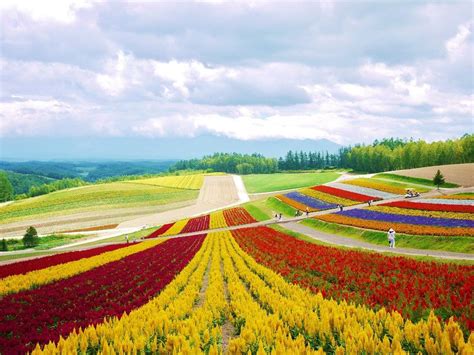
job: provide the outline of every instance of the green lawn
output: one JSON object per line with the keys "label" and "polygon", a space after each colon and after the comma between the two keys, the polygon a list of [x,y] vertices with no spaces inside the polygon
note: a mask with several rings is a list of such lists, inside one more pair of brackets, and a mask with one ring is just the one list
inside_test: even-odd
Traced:
{"label": "green lawn", "polygon": [[65,190],[36,197],[18,201],[0,208],[0,223],[6,223],[25,219],[33,217],[39,217],[55,215],[62,215],[66,212],[71,213],[91,211],[114,208],[135,207],[161,205],[188,200],[196,199],[199,193],[197,190],[185,190],[122,182],[116,182],[112,183],[100,184]]}
{"label": "green lawn", "polygon": [[262,221],[267,220],[273,218],[272,213],[281,213],[287,217],[294,217],[296,210],[277,199],[273,197],[270,197],[265,199],[249,202],[243,205],[244,208],[258,221]]}
{"label": "green lawn", "polygon": [[[78,239],[86,237],[80,234],[74,235],[63,235],[59,234],[57,235],[52,235],[41,237],[39,237],[39,244],[33,249],[40,250],[45,250],[64,245],[72,242]],[[24,245],[21,239],[6,239],[9,252],[10,251],[29,249],[24,246]]]}
{"label": "green lawn", "polygon": [[131,233],[129,233],[117,236],[88,243],[83,244],[83,246],[88,246],[104,244],[109,243],[118,243],[125,242],[126,240],[125,235],[127,235],[128,234],[130,242],[134,240],[134,238],[139,238],[144,237],[150,234],[154,231],[160,227],[158,226],[154,227],[152,227],[144,229]]}
{"label": "green lawn", "polygon": [[[427,186],[438,187],[432,182],[434,181],[426,179],[410,177],[387,173],[383,173],[373,176],[373,178],[379,178],[392,180],[406,183],[411,184],[418,184]],[[459,185],[451,183],[446,182],[439,187],[448,188],[452,188],[459,187]]]}
{"label": "green lawn", "polygon": [[323,184],[332,181],[338,178],[340,174],[331,171],[331,172],[296,173],[257,174],[243,175],[242,177],[248,193],[256,193],[277,191],[290,189],[294,189]]}
{"label": "green lawn", "polygon": [[[474,253],[474,240],[472,237],[452,236],[447,237],[435,236],[405,235],[397,232],[396,241],[396,247],[408,248],[434,250],[440,250],[464,253]],[[374,244],[388,246],[387,237],[385,232],[366,230],[348,226],[344,226],[333,223],[328,223],[311,218],[303,221],[303,224],[310,227],[324,232],[342,235]]]}

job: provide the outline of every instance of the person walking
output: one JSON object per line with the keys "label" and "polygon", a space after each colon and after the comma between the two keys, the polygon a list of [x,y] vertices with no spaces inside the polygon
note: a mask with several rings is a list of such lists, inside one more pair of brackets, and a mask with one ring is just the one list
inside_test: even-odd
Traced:
{"label": "person walking", "polygon": [[125,238],[126,238],[126,243],[129,244],[129,237],[127,234]]}
{"label": "person walking", "polygon": [[282,213],[279,213],[279,220],[283,219],[282,218]]}
{"label": "person walking", "polygon": [[342,213],[343,209],[343,205],[341,204],[339,204],[339,209]]}
{"label": "person walking", "polygon": [[390,228],[387,234],[388,238],[389,246],[391,248],[395,248],[395,231],[391,228]]}
{"label": "person walking", "polygon": [[368,200],[367,202],[369,207],[371,206],[372,202],[372,200]]}
{"label": "person walking", "polygon": [[310,208],[306,207],[306,216],[309,216],[309,209]]}

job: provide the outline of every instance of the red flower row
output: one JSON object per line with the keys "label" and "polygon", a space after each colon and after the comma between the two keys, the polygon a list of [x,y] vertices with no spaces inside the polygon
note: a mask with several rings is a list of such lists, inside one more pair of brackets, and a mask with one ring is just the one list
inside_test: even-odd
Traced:
{"label": "red flower row", "polygon": [[348,199],[356,201],[366,202],[370,200],[377,201],[375,200],[380,200],[380,198],[357,193],[348,191],[341,189],[328,186],[324,185],[320,185],[312,187],[311,188],[311,189],[322,192],[339,197]]}
{"label": "red flower row", "polygon": [[149,235],[145,237],[145,239],[158,237],[164,233],[174,225],[174,221],[173,223],[170,223],[162,225],[162,226],[153,232]]}
{"label": "red flower row", "polygon": [[423,210],[430,211],[436,211],[457,212],[474,213],[474,205],[464,205],[442,204],[438,204],[418,202],[404,201],[398,201],[396,202],[391,202],[382,204],[381,206],[386,206],[402,208]]}
{"label": "red flower row", "polygon": [[185,267],[202,245],[205,235],[193,237],[171,239],[154,247],[72,277],[34,289],[7,296],[0,300],[0,353],[24,353],[33,349],[35,343],[45,344],[51,340],[58,341],[60,336],[66,337],[73,329],[99,323],[107,316],[119,316],[145,304],[169,283]]}
{"label": "red flower row", "polygon": [[245,224],[255,223],[256,221],[244,208],[240,207],[236,207],[236,208],[227,209],[223,211],[223,214],[227,225],[230,226],[244,225]]}
{"label": "red flower row", "polygon": [[200,231],[208,230],[209,228],[210,219],[210,215],[205,215],[201,216],[190,219],[180,233],[190,233]]}
{"label": "red flower row", "polygon": [[9,276],[23,274],[36,270],[42,269],[56,265],[91,257],[106,252],[118,249],[126,246],[126,244],[116,244],[79,251],[67,252],[39,258],[31,260],[28,260],[0,266],[0,279]]}
{"label": "red flower row", "polygon": [[397,310],[414,321],[428,316],[430,309],[434,309],[436,314],[444,319],[454,316],[467,329],[474,330],[474,310],[471,304],[474,285],[474,267],[418,261],[408,258],[386,256],[374,253],[347,250],[308,243],[267,227],[238,229],[232,232],[242,249],[254,257],[257,261],[281,274],[290,281],[310,289],[315,292],[320,292],[325,296],[340,300],[344,299],[376,308],[384,307],[390,310]]}

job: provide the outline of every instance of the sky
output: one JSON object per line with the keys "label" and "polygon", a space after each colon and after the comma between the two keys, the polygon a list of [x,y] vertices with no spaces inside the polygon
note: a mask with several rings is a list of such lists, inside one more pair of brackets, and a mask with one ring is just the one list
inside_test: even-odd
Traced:
{"label": "sky", "polygon": [[188,1],[184,2],[148,1],[121,2],[60,0],[24,1],[3,0],[0,4],[1,17],[0,56],[0,149],[8,152],[8,142],[25,142],[25,155],[35,149],[27,143],[28,137],[52,142],[56,139],[78,142],[85,137],[96,142],[121,139],[166,140],[199,137],[208,135],[240,140],[311,139],[326,139],[339,144],[369,143],[376,139],[393,136],[431,141],[457,137],[473,131],[473,6],[471,2],[365,1],[286,2],[276,1]]}

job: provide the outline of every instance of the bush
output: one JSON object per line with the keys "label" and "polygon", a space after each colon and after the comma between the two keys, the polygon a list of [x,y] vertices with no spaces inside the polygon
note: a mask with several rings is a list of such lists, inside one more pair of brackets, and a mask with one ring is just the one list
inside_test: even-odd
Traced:
{"label": "bush", "polygon": [[39,238],[36,229],[32,226],[30,226],[27,230],[23,238],[23,243],[25,247],[33,247],[39,244]]}

